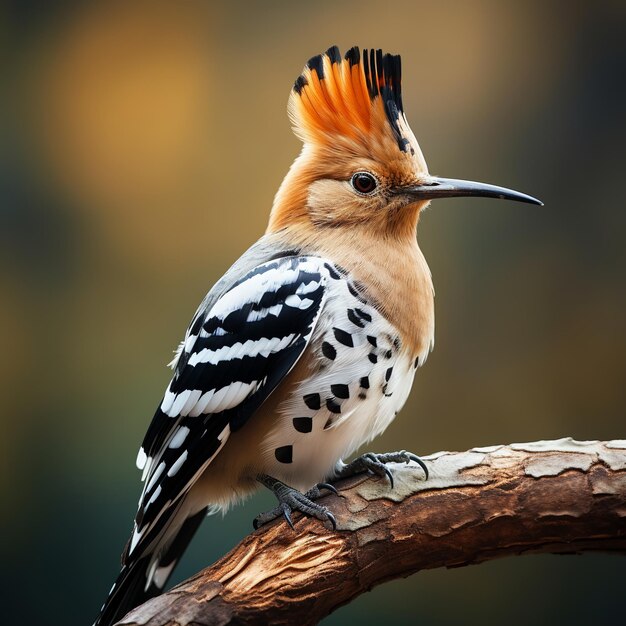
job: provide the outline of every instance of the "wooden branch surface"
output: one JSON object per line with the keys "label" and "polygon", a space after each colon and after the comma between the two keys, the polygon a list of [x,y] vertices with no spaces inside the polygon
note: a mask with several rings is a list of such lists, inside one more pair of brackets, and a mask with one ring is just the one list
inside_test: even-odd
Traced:
{"label": "wooden branch surface", "polygon": [[294,516],[296,531],[292,532],[284,521],[277,521],[244,538],[228,555],[175,588],[131,611],[119,624],[162,626],[249,624],[315,624],[333,610],[380,583],[425,569],[475,564],[498,557],[528,553],[574,553],[591,550],[626,553],[626,440],[603,442],[579,442],[569,439],[477,448],[461,453],[441,452],[425,458],[432,476],[426,481],[417,465],[392,465],[396,489],[380,478],[361,476],[337,482],[340,495],[322,499],[338,519],[338,531],[332,532],[316,520]]}

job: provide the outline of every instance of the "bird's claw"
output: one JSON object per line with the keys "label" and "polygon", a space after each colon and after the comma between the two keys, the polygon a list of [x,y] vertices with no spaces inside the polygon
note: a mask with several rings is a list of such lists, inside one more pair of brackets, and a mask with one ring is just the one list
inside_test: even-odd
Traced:
{"label": "bird's claw", "polygon": [[295,530],[291,516],[292,512],[297,511],[325,522],[329,521],[334,531],[337,526],[335,517],[327,507],[317,504],[314,500],[322,496],[321,490],[325,489],[337,495],[335,487],[327,483],[319,483],[304,494],[297,490],[275,479],[271,486],[280,504],[272,510],[259,514],[253,521],[253,526],[255,530],[261,526],[280,517],[284,518],[291,528]]}
{"label": "bird's claw", "polygon": [[412,461],[418,464],[424,472],[426,480],[429,478],[428,468],[423,460],[415,454],[403,450],[401,451],[381,454],[371,453],[365,453],[350,463],[345,466],[337,473],[337,477],[347,477],[366,472],[370,472],[381,477],[387,477],[389,481],[391,489],[394,489],[394,479],[391,471],[386,464],[391,462],[407,464]]}
{"label": "bird's claw", "polygon": [[329,491],[335,495],[338,495],[338,491],[333,485],[328,483],[323,482],[316,485],[303,495],[311,500],[315,500],[323,495],[321,492],[322,489]]}
{"label": "bird's claw", "polygon": [[401,463],[403,462],[407,464],[412,461],[419,465],[422,469],[425,475],[425,479],[428,480],[429,476],[429,472],[426,463],[418,456],[405,450],[401,450],[401,451],[375,455],[381,463],[385,463],[392,462]]}

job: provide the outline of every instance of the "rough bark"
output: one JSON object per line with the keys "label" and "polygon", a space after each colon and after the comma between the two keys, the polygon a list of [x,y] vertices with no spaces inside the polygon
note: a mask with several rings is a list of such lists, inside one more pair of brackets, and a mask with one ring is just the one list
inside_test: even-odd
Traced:
{"label": "rough bark", "polygon": [[431,568],[469,565],[504,556],[531,553],[574,553],[591,550],[626,553],[626,440],[603,442],[579,442],[569,439],[477,448],[461,453],[441,452],[426,458],[432,476],[426,481],[417,465],[392,465],[396,488],[378,478],[363,476],[339,481],[340,496],[327,496],[323,501],[337,517],[338,531],[327,530],[319,521],[295,516],[295,533],[281,519],[253,533],[219,561],[167,593],[130,612],[119,624],[163,625],[288,624],[315,624],[334,609],[381,582]]}

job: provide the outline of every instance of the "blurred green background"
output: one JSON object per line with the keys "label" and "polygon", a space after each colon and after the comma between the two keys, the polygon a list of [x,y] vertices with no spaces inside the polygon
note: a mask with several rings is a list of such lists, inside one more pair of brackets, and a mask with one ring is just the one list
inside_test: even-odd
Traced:
{"label": "blurred green background", "polygon": [[[545,208],[475,199],[438,201],[422,218],[418,238],[431,267],[437,291],[437,339],[435,351],[418,375],[408,406],[373,448],[381,451],[408,447],[421,454],[490,444],[571,436],[582,439],[625,438],[626,190],[624,183],[626,131],[626,5],[622,2],[369,2],[38,2],[28,0],[5,3],[0,13],[4,66],[1,229],[2,436],[0,440],[4,622],[78,625],[91,623],[116,573],[140,489],[135,453],[170,374],[165,367],[200,299],[231,263],[263,232],[274,192],[299,149],[285,116],[288,91],[307,58],[331,45],[380,47],[403,55],[405,109],[434,174],[497,183],[537,195]],[[333,614],[325,623],[400,624],[608,624],[624,613],[624,561],[617,557],[590,555],[579,557],[523,557],[455,570],[427,572],[379,587]],[[255,513],[272,505],[271,495],[263,494],[226,515],[207,520],[176,575],[178,581],[214,561],[249,531]]]}

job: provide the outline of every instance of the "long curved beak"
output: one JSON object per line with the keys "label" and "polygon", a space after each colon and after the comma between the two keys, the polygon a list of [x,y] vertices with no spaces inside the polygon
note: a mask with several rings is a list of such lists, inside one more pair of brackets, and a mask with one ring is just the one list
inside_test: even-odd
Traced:
{"label": "long curved beak", "polygon": [[496,198],[523,202],[543,206],[541,201],[529,195],[502,187],[479,182],[437,177],[430,177],[429,181],[421,185],[405,187],[400,192],[409,194],[418,199],[424,200],[451,197],[475,196]]}

